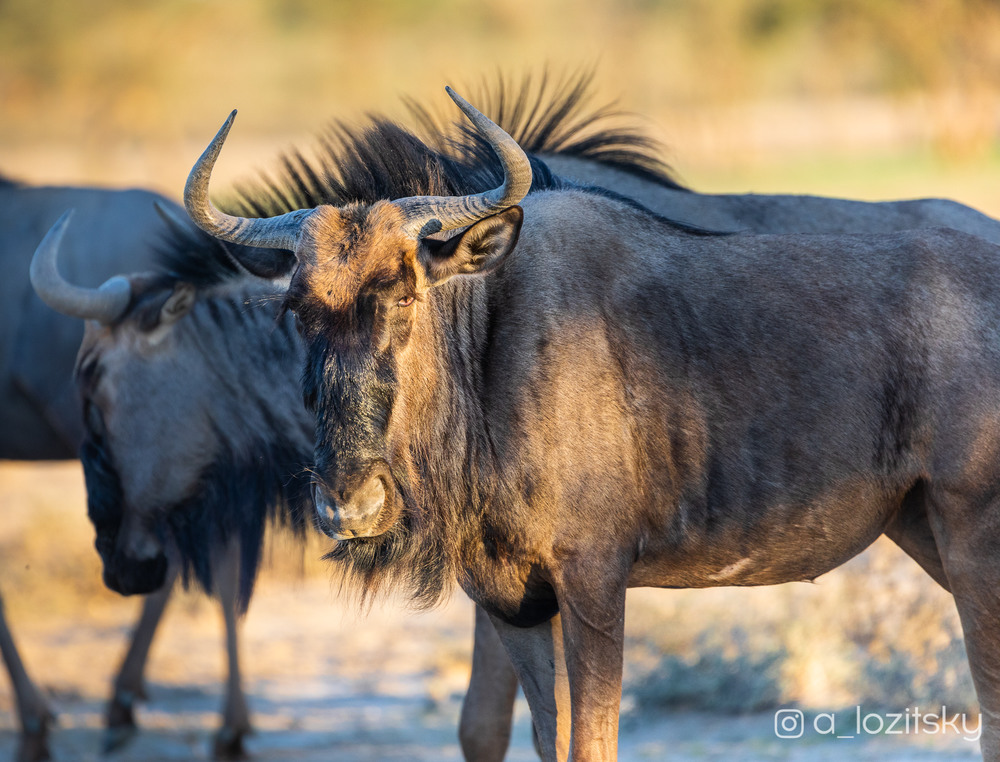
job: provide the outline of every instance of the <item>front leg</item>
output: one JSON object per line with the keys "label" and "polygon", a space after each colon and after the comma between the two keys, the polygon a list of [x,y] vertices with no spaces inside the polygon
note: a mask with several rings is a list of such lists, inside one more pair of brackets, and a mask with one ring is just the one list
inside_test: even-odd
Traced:
{"label": "front leg", "polygon": [[528,628],[516,627],[492,616],[490,618],[509,656],[530,707],[536,736],[537,749],[544,762],[564,762],[568,759],[570,739],[570,704],[569,685],[563,651],[563,636],[560,616],[556,615],[550,621]]}
{"label": "front leg", "polygon": [[562,632],[571,698],[572,729],[571,734],[571,759],[576,762],[617,759],[618,724],[622,692],[625,599],[626,585],[624,579],[617,583],[596,581],[591,574],[565,580],[557,588],[562,624]]}
{"label": "front leg", "polygon": [[0,653],[7,666],[12,681],[19,718],[22,726],[22,733],[15,759],[19,762],[37,762],[50,759],[47,740],[49,724],[53,721],[54,717],[42,693],[29,678],[19,655],[5,619],[2,599],[0,599]]}
{"label": "front leg", "polygon": [[144,685],[144,675],[151,647],[179,572],[179,567],[173,563],[168,571],[166,581],[160,590],[145,596],[139,621],[133,631],[129,646],[113,684],[113,690],[105,714],[106,729],[102,743],[103,753],[109,754],[123,747],[132,740],[138,731],[135,718],[135,707],[138,702],[147,698]]}
{"label": "front leg", "polygon": [[215,591],[221,605],[225,625],[228,674],[223,712],[223,723],[213,742],[213,758],[217,760],[239,760],[248,758],[244,745],[244,737],[252,732],[249,709],[242,685],[239,658],[237,599],[239,584],[239,544],[232,542],[224,548],[216,549],[212,569]]}

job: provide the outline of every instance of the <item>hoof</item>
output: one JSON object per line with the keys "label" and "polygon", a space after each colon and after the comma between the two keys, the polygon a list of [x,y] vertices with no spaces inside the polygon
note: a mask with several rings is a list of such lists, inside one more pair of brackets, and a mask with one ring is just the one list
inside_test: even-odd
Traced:
{"label": "hoof", "polygon": [[23,718],[24,727],[14,759],[18,762],[40,762],[44,760],[50,760],[51,756],[47,741],[49,725],[55,721],[55,715],[45,707],[39,715]]}
{"label": "hoof", "polygon": [[243,744],[244,736],[250,731],[235,730],[231,728],[224,727],[219,730],[214,739],[212,755],[214,760],[245,760],[250,758]]}
{"label": "hoof", "polygon": [[47,733],[44,729],[40,732],[36,733],[23,733],[15,758],[17,762],[39,762],[52,759],[47,744]]}
{"label": "hoof", "polygon": [[109,754],[119,750],[128,745],[138,732],[138,728],[134,717],[135,695],[128,693],[122,692],[116,694],[109,703],[106,715],[106,730],[103,737],[101,750],[103,754]]}
{"label": "hoof", "polygon": [[102,755],[109,755],[122,749],[128,745],[135,737],[138,733],[138,728],[134,725],[123,725],[116,727],[110,727],[105,730],[102,740],[101,751]]}

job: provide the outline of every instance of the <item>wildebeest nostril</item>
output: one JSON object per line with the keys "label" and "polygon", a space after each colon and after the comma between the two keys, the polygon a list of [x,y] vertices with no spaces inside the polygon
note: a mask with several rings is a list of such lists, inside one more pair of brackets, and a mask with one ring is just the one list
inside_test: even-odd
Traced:
{"label": "wildebeest nostril", "polygon": [[384,485],[381,478],[375,477],[366,482],[355,494],[352,499],[352,502],[356,512],[363,516],[370,516],[380,510],[385,501],[386,494]]}
{"label": "wildebeest nostril", "polygon": [[331,521],[336,519],[336,503],[329,497],[324,489],[316,483],[313,487],[313,497],[316,510],[320,517]]}

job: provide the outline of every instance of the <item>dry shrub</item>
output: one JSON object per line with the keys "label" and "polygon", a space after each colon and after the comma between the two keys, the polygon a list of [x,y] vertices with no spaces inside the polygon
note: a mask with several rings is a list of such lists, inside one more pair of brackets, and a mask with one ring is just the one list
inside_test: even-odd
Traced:
{"label": "dry shrub", "polygon": [[794,583],[771,588],[674,591],[637,591],[631,599],[627,628],[627,702],[638,712],[672,707],[729,712],[748,712],[792,704],[814,709],[837,710],[859,705],[890,710],[945,704],[956,711],[974,711],[976,700],[966,660],[960,625],[952,598],[888,540],[883,538],[864,554],[811,584]]}

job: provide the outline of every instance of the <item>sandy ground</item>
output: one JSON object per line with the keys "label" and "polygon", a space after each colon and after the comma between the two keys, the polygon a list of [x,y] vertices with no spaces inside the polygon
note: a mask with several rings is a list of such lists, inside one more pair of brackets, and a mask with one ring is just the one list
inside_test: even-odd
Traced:
{"label": "sandy ground", "polygon": [[[460,760],[456,732],[461,699],[468,677],[472,615],[471,603],[459,596],[432,612],[412,613],[396,601],[377,606],[363,618],[337,592],[320,565],[308,566],[302,575],[283,569],[265,573],[244,624],[242,648],[245,681],[256,731],[247,746],[257,760]],[[96,554],[89,547],[92,535],[84,517],[78,465],[0,466],[0,580],[10,619],[30,671],[49,693],[60,720],[51,740],[56,759],[99,760],[104,701],[140,602],[120,598],[100,587]],[[890,760],[965,760],[978,758],[978,744],[956,735],[876,735],[849,740],[819,736],[811,730],[798,739],[777,739],[773,712],[739,716],[683,712],[658,715],[633,706],[622,718],[621,758],[625,760]],[[176,596],[169,607],[147,671],[150,700],[138,712],[142,731],[130,746],[111,759],[125,761],[207,759],[213,730],[217,727],[224,672],[221,617],[215,604],[192,592]],[[0,760],[12,757],[16,739],[11,693],[6,678],[0,678]],[[520,700],[509,760],[534,760],[526,705]],[[636,591],[630,603],[629,631],[640,618],[646,626],[668,591]]]}

